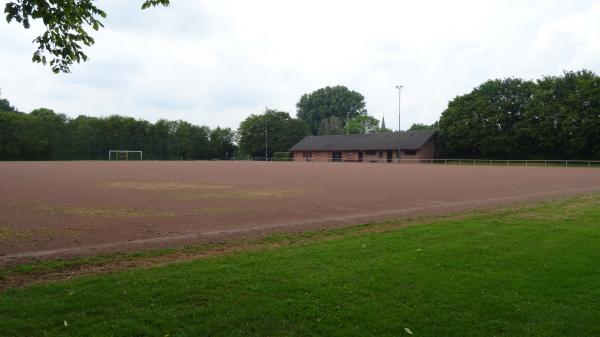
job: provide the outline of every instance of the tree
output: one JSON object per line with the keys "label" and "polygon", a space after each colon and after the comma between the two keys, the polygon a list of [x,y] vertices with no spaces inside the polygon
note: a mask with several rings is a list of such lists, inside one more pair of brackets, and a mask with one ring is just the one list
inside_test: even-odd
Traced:
{"label": "tree", "polygon": [[[106,18],[106,13],[102,10],[95,6],[94,0],[14,0],[6,3],[4,12],[9,23],[13,20],[23,25],[24,29],[29,29],[33,20],[41,20],[47,30],[33,41],[37,44],[37,50],[33,53],[32,61],[44,65],[48,63],[54,73],[70,73],[70,67],[76,62],[87,61],[88,57],[83,51],[83,45],[90,47],[95,43],[94,39],[87,33],[86,28],[97,30],[105,25],[100,20]],[[145,0],[142,5],[142,10],[159,5],[168,6],[171,0]]]}
{"label": "tree", "polygon": [[69,121],[66,128],[67,129],[65,137],[69,141],[65,147],[66,159],[76,159],[97,160],[106,159],[107,146],[105,144],[104,130],[106,130],[104,120],[99,118],[83,116],[79,116]]}
{"label": "tree", "polygon": [[35,109],[29,114],[12,111],[0,111],[0,160],[63,160],[82,159],[105,160],[110,149],[143,150],[145,159],[165,159],[169,160],[192,159],[209,159],[220,153],[233,153],[232,142],[226,143],[233,138],[226,136],[234,133],[229,129],[216,128],[214,133],[208,127],[194,125],[184,121],[160,120],[153,124],[147,121],[116,115],[101,118],[82,116],[70,120],[63,114],[58,114],[48,108]]}
{"label": "tree", "polygon": [[566,72],[561,76],[553,76],[545,77],[535,82],[518,79],[495,80],[486,82],[468,94],[457,97],[449,103],[439,122],[440,136],[438,140],[442,154],[446,156],[487,157],[493,158],[594,159],[600,158],[600,77],[588,70],[573,72]]}
{"label": "tree", "polygon": [[240,150],[245,154],[254,157],[265,158],[265,143],[267,140],[268,146],[268,157],[272,157],[274,152],[288,152],[290,148],[309,133],[308,127],[305,122],[299,119],[294,119],[286,112],[274,110],[267,110],[266,114],[258,115],[252,114],[241,123],[238,130]]}
{"label": "tree", "polygon": [[0,159],[7,160],[21,160],[25,159],[29,160],[46,159],[49,145],[49,141],[44,132],[44,125],[32,115],[22,113],[5,111],[0,113]]}
{"label": "tree", "polygon": [[173,158],[171,152],[171,139],[174,132],[174,128],[171,122],[165,119],[161,119],[152,125],[150,129],[152,154],[152,159],[164,160]]}
{"label": "tree", "polygon": [[348,122],[348,132],[351,134],[361,134],[379,132],[380,128],[379,127],[379,120],[374,117],[366,115],[362,115],[355,117]]}
{"label": "tree", "polygon": [[319,133],[319,128],[321,121],[333,116],[335,116],[344,121],[348,118],[353,118],[362,115],[366,115],[366,104],[364,100],[364,96],[343,86],[336,86],[323,88],[302,96],[297,104],[297,117],[308,124],[311,134],[315,135]]}
{"label": "tree", "polygon": [[67,122],[67,117],[63,114],[56,114],[53,110],[44,108],[34,109],[29,115],[38,121],[39,125],[39,133],[35,136],[42,138],[47,147],[41,151],[45,154],[42,155],[43,159],[58,159],[62,157],[62,153],[66,142],[65,135],[65,130]]}
{"label": "tree", "polygon": [[9,112],[16,112],[16,109],[12,106],[11,106],[9,101],[5,99],[0,99],[0,112],[4,112],[2,111]]}
{"label": "tree", "polygon": [[196,126],[184,121],[176,121],[173,128],[174,134],[172,146],[176,146],[176,159],[192,160],[209,159],[211,158],[211,145],[209,140],[210,130],[207,126]]}
{"label": "tree", "polygon": [[436,122],[433,124],[429,125],[421,123],[413,123],[412,126],[406,131],[413,131],[432,130],[436,130],[438,127],[438,123]]}
{"label": "tree", "polygon": [[210,158],[213,159],[231,159],[236,149],[235,143],[236,133],[229,128],[223,128],[217,127],[210,132],[210,147],[211,151]]}
{"label": "tree", "polygon": [[529,157],[531,149],[524,146],[525,142],[520,141],[521,134],[518,130],[523,127],[524,115],[530,104],[535,87],[534,82],[510,78],[502,80],[490,80],[481,85],[468,94],[457,97],[449,103],[448,107],[443,113],[440,119],[439,124],[441,151],[448,156],[503,158],[520,158]]}
{"label": "tree", "polygon": [[330,117],[322,120],[319,124],[318,131],[318,135],[336,135],[345,133],[344,124],[345,124],[339,117],[335,116],[330,116]]}
{"label": "tree", "polygon": [[538,152],[540,156],[548,157],[582,159],[589,158],[600,158],[600,77],[587,70],[575,72],[566,72],[561,76],[545,77],[537,82],[537,89],[534,94],[531,105],[526,114],[525,118],[528,128],[524,130],[531,142],[538,145]]}

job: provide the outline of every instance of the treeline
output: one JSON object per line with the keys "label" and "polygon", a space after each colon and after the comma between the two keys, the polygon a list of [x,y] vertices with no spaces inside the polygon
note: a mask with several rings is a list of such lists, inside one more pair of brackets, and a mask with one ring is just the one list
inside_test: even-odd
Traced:
{"label": "treeline", "polygon": [[256,159],[275,156],[289,151],[290,148],[307,135],[339,135],[349,133],[353,134],[390,131],[380,127],[378,119],[367,115],[366,104],[363,95],[342,86],[335,86],[322,88],[302,96],[296,105],[298,117],[294,118],[287,112],[269,109],[263,114],[258,115],[252,114],[243,121],[238,129],[240,153]]}
{"label": "treeline", "polygon": [[0,160],[107,160],[109,150],[141,150],[144,154],[144,159],[167,160],[231,159],[236,151],[235,132],[228,128],[216,128],[212,130],[205,126],[196,126],[184,121],[159,120],[155,123],[116,115],[101,118],[82,116],[72,119],[48,109],[37,109],[29,113],[18,112],[5,100],[0,100]]}
{"label": "treeline", "polygon": [[273,158],[279,153],[288,152],[291,147],[304,137],[309,134],[308,126],[303,120],[293,118],[286,112],[270,109],[260,115],[252,114],[243,121],[238,129],[240,153],[254,159]]}
{"label": "treeline", "polygon": [[0,100],[0,160],[107,160],[109,150],[136,150],[143,151],[144,160],[187,160],[248,158],[261,159],[266,157],[272,158],[278,154],[288,152],[291,147],[307,135],[320,135],[354,133],[385,132],[390,130],[380,128],[378,119],[367,115],[364,96],[343,86],[323,88],[302,96],[297,104],[297,118],[292,117],[288,112],[271,109],[262,114],[252,114],[242,121],[237,130],[218,128],[212,130],[205,126],[196,126],[184,121],[159,120],[155,123],[117,115],[102,118],[83,116],[71,118],[48,109],[37,109],[29,113],[19,112],[5,100]]}
{"label": "treeline", "polygon": [[[167,160],[229,159],[236,158],[271,158],[279,152],[286,152],[306,135],[324,135],[354,133],[387,132],[391,130],[380,127],[377,119],[367,114],[364,96],[343,86],[323,88],[302,96],[297,104],[297,117],[293,118],[289,113],[271,109],[262,114],[252,114],[241,123],[238,130],[193,125],[184,121],[159,120],[155,123],[116,115],[101,118],[82,116],[72,119],[48,109],[37,109],[28,114],[19,112],[5,100],[0,100],[0,160],[106,160],[109,149],[144,151],[144,159]],[[583,70],[531,81],[515,78],[487,81],[469,93],[452,99],[438,122],[431,125],[415,124],[409,130],[438,129],[437,156],[442,158],[537,159],[600,159],[600,77],[590,71]]]}
{"label": "treeline", "polygon": [[0,160],[107,160],[109,150],[141,150],[146,160],[187,160],[249,158],[271,158],[279,153],[288,152],[293,145],[309,134],[333,134],[383,132],[389,130],[379,128],[379,120],[366,114],[364,96],[343,86],[323,88],[302,96],[297,105],[297,118],[291,117],[289,113],[272,109],[263,114],[252,114],[243,121],[237,130],[218,128],[211,130],[205,126],[196,126],[184,121],[159,120],[155,123],[117,115],[102,118],[82,116],[73,119],[48,109],[37,109],[29,113],[19,112],[5,100],[0,100]]}
{"label": "treeline", "polygon": [[534,81],[513,78],[488,81],[476,88],[470,93],[457,97],[449,103],[448,107],[443,113],[439,122],[439,157],[507,159],[600,159],[600,77],[590,71],[583,70],[576,72],[566,72],[561,76],[550,76]]}

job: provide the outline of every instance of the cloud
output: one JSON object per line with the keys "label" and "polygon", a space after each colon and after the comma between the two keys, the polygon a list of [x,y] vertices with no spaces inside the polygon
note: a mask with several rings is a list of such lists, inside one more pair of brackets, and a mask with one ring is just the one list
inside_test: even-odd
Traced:
{"label": "cloud", "polygon": [[109,14],[105,29],[94,34],[97,44],[87,50],[91,61],[75,66],[71,75],[52,75],[48,69],[29,61],[34,48],[30,43],[41,27],[26,31],[13,24],[0,26],[0,38],[4,42],[0,54],[5,67],[0,67],[0,84],[6,97],[23,110],[46,106],[73,116],[84,114],[99,116],[119,113],[152,120],[161,118],[182,119],[201,125],[235,127],[249,114],[262,112],[266,106],[287,111],[295,116],[295,105],[301,95],[327,85],[344,85],[365,95],[369,112],[378,119],[385,113],[387,125],[397,126],[397,84],[405,84],[402,100],[403,128],[415,122],[433,123],[453,97],[467,92],[487,79],[512,76],[528,78],[560,74],[563,69],[590,69],[600,73],[600,1],[533,0],[529,1],[410,1],[298,0],[283,1],[267,0],[245,1],[237,0],[174,1],[171,7],[139,11],[140,1],[106,0],[101,5]]}
{"label": "cloud", "polygon": [[563,69],[571,69],[586,66],[596,69],[600,66],[600,26],[600,1],[591,5],[588,10],[570,13],[558,20],[547,23],[540,28],[537,35],[537,40],[534,49],[534,57],[543,61],[547,67],[555,66],[557,72]]}

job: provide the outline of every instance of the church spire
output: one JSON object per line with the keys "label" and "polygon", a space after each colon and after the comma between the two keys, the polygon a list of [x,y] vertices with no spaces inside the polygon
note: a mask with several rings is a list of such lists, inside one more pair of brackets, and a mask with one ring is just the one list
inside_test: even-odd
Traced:
{"label": "church spire", "polygon": [[385,117],[384,115],[382,116],[381,129],[385,129],[386,128],[385,121]]}

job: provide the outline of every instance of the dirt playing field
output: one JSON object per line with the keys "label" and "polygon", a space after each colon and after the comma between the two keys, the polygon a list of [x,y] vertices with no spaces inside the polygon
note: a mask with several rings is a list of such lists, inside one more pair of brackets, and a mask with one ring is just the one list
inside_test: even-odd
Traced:
{"label": "dirt playing field", "polygon": [[582,168],[508,167],[331,163],[201,162],[2,162],[0,168],[0,265],[30,258],[87,255],[118,251],[165,247],[235,238],[250,237],[274,232],[310,230],[391,218],[437,214],[499,204],[552,198],[600,191],[600,168]]}

